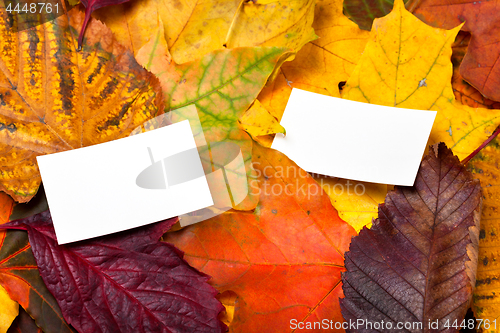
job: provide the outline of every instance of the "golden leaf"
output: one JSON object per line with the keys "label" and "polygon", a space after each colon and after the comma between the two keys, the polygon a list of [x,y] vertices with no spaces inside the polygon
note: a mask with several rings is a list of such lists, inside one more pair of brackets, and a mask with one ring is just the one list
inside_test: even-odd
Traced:
{"label": "golden leaf", "polygon": [[29,201],[36,192],[41,182],[35,156],[53,153],[109,141],[127,136],[134,128],[163,111],[163,101],[157,79],[137,64],[132,55],[114,40],[111,32],[100,22],[92,20],[87,28],[83,52],[76,52],[76,41],[75,32],[80,30],[83,20],[83,13],[75,9],[55,20],[19,33],[15,32],[15,22],[11,22],[5,11],[0,12],[0,67],[0,189],[8,193],[19,202]]}

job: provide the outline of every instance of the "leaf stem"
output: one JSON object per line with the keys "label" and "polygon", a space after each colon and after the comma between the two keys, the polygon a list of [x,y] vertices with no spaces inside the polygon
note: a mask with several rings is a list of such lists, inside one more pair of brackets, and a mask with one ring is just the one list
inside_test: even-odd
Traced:
{"label": "leaf stem", "polygon": [[493,134],[475,150],[461,162],[464,165],[468,163],[471,159],[475,157],[477,153],[481,150],[487,145],[496,137],[497,137],[500,132],[500,124],[495,130]]}

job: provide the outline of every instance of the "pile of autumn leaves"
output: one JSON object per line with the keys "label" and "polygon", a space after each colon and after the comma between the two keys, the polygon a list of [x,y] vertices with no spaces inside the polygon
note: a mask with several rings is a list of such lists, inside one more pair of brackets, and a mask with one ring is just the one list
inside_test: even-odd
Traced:
{"label": "pile of autumn leaves", "polygon": [[[480,22],[500,20],[494,9],[496,2],[446,4],[440,0],[409,1],[396,3],[394,10],[375,0],[344,2],[346,17],[340,0],[274,2],[136,0],[96,10],[85,31],[82,52],[76,52],[77,37],[85,18],[79,7],[31,31],[16,32],[1,12],[0,69],[0,188],[18,202],[31,201],[41,183],[34,156],[110,141],[129,135],[137,126],[160,113],[196,104],[208,141],[230,140],[241,146],[248,172],[249,196],[235,209],[198,224],[177,231],[174,219],[119,234],[70,245],[58,247],[48,211],[6,225],[11,229],[0,234],[0,331],[24,332],[40,329],[46,332],[121,332],[222,332],[228,327],[231,332],[286,332],[302,327],[316,327],[310,331],[343,330],[334,324],[362,318],[374,322],[420,322],[425,326],[438,320],[441,328],[459,329],[469,305],[484,323],[481,329],[500,331],[498,251],[500,154],[495,140],[465,167],[458,162],[482,143],[498,125],[500,112],[494,109],[500,99],[496,59],[500,53],[499,35]],[[406,108],[438,111],[429,144],[438,144],[424,158],[414,187],[388,191],[387,185],[365,184],[365,195],[330,191],[344,179],[322,179],[326,191],[319,191],[318,180],[305,174],[287,157],[269,148],[274,133],[285,132],[279,123],[292,87],[357,101]],[[7,222],[12,211],[13,199],[1,194],[2,222]],[[277,195],[266,189],[286,185],[292,195]],[[371,225],[384,198],[379,219]],[[483,186],[481,219],[480,190],[478,178]],[[44,84],[30,84],[33,77]]]}

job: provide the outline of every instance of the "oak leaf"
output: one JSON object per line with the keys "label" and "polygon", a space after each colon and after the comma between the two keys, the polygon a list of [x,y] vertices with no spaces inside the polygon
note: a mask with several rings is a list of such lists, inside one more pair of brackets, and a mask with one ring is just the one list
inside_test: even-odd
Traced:
{"label": "oak leaf", "polygon": [[[397,187],[386,195],[385,203],[379,206],[378,219],[374,221],[371,229],[364,229],[352,240],[349,251],[345,255],[346,272],[342,278],[345,297],[340,302],[344,319],[349,322],[363,321],[386,325],[379,331],[389,331],[396,328],[399,323],[404,323],[406,329],[414,332],[453,331],[452,323],[463,320],[471,303],[476,274],[481,206],[481,185],[444,144],[438,144],[422,161],[413,187]],[[357,327],[356,331],[375,330],[365,324]],[[436,323],[435,328],[429,323]]]}
{"label": "oak leaf", "polygon": [[35,157],[41,155],[97,144],[127,136],[134,128],[163,111],[163,100],[157,79],[136,63],[132,55],[114,40],[111,32],[100,22],[92,20],[87,28],[86,41],[82,52],[77,52],[74,31],[81,27],[84,14],[75,9],[55,20],[25,31],[16,32],[4,10],[0,10],[0,47],[3,51],[0,55],[0,161],[2,170],[0,174],[0,189],[12,195],[15,200],[21,202],[29,201],[36,192],[40,184],[40,177]]}
{"label": "oak leaf", "polygon": [[215,298],[217,292],[205,282],[210,278],[190,267],[182,258],[182,253],[172,245],[158,241],[162,234],[176,222],[176,218],[107,236],[68,245],[58,246],[50,214],[47,211],[36,215],[4,224],[2,228],[27,230],[40,273],[47,287],[57,300],[67,322],[81,332],[169,332],[176,331],[223,332],[226,328],[216,317],[223,307]]}
{"label": "oak leaf", "polygon": [[460,66],[460,73],[466,81],[481,92],[485,97],[500,102],[500,91],[497,87],[500,83],[500,66],[498,62],[500,50],[500,19],[498,15],[498,1],[438,0],[415,1],[413,11],[415,15],[428,24],[445,29],[453,28],[463,23],[462,30],[470,32],[472,36],[467,52]]}
{"label": "oak leaf", "polygon": [[310,176],[284,155],[274,150],[255,145],[253,153],[254,165],[259,174],[260,186],[260,202],[254,212],[243,212],[231,211],[211,219],[165,236],[165,240],[173,243],[184,251],[188,262],[213,277],[211,283],[222,293],[232,291],[238,296],[234,317],[230,326],[230,332],[285,332],[291,329],[291,321],[295,319],[296,323],[317,321],[326,318],[336,322],[342,322],[338,300],[341,295],[340,273],[343,269],[343,254],[355,232],[351,227],[339,218],[328,197]]}

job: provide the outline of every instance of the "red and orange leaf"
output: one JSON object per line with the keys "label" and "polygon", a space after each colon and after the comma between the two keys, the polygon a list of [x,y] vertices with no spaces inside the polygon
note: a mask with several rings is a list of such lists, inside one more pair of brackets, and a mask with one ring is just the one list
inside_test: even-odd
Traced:
{"label": "red and orange leaf", "polygon": [[[452,327],[454,321],[462,322],[472,301],[472,293],[476,280],[479,234],[479,223],[481,211],[481,188],[479,183],[442,142],[433,149],[422,161],[414,186],[410,187],[398,187],[388,193],[384,204],[379,205],[379,216],[370,230],[365,228],[352,241],[345,262],[347,270],[342,279],[345,296],[340,302],[344,319],[351,322],[385,323],[385,327],[377,330],[389,332],[403,323],[405,329],[412,332],[452,332],[457,330]],[[358,331],[378,329],[364,324],[356,327]]]}
{"label": "red and orange leaf", "polygon": [[355,231],[339,217],[328,196],[312,178],[284,155],[274,150],[261,147],[255,144],[253,154],[253,164],[259,176],[260,184],[260,202],[254,213],[230,211],[206,221],[166,235],[165,240],[173,243],[185,252],[187,261],[212,277],[211,283],[221,292],[232,291],[237,295],[234,317],[230,326],[230,332],[258,333],[263,332],[284,332],[290,330],[292,320],[295,324],[316,321],[326,318],[336,321],[342,321],[338,299],[342,294],[340,275],[343,270],[344,254]]}

